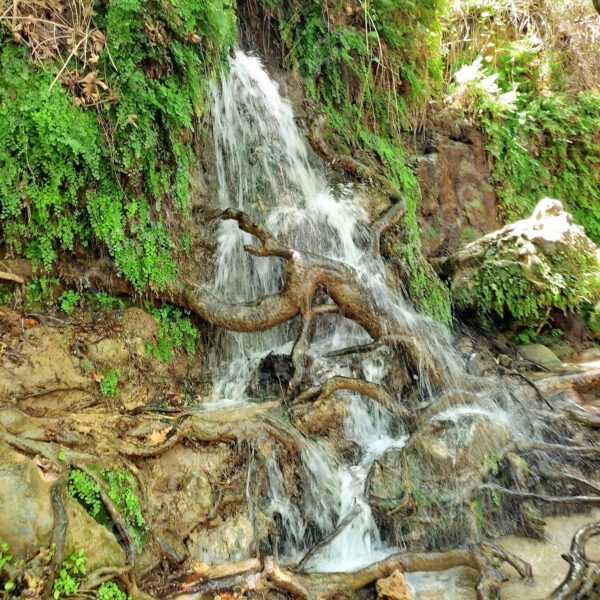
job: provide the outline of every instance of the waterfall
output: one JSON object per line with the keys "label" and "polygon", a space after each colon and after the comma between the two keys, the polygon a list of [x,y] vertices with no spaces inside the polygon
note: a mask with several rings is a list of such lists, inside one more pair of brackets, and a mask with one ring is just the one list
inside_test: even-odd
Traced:
{"label": "waterfall", "polygon": [[[312,153],[294,120],[293,110],[257,58],[237,51],[220,79],[211,86],[213,129],[220,208],[235,207],[256,215],[278,239],[292,247],[340,260],[352,266],[365,284],[371,287],[377,303],[414,333],[450,378],[458,371],[458,360],[443,329],[411,308],[405,299],[388,289],[383,262],[371,254],[368,243],[367,216],[361,191],[347,185],[331,185],[325,165]],[[401,423],[393,423],[392,415],[371,400],[354,393],[341,392],[347,404],[343,434],[361,450],[357,464],[348,464],[324,441],[303,440],[304,498],[303,506],[286,497],[282,475],[274,460],[266,461],[269,490],[267,509],[282,523],[278,548],[280,555],[293,562],[305,557],[304,568],[321,571],[352,570],[383,558],[395,549],[383,542],[365,495],[368,475],[374,462],[391,448],[400,448],[408,441]],[[212,359],[215,369],[212,403],[218,407],[247,401],[247,387],[264,357],[271,353],[289,354],[294,338],[294,323],[288,323],[260,333],[219,333]],[[217,296],[232,302],[249,301],[281,289],[283,278],[283,260],[275,258],[257,258],[244,251],[244,244],[252,244],[253,237],[241,231],[234,221],[220,223],[213,290]],[[334,375],[354,376],[346,362],[326,358],[326,352],[372,341],[361,327],[337,315],[320,316],[311,347],[311,376],[321,382]],[[387,367],[383,353],[362,361],[360,377],[376,383],[383,380]],[[318,528],[317,537],[329,541],[306,557],[308,521]],[[425,400],[431,391],[426,375],[415,379]]]}

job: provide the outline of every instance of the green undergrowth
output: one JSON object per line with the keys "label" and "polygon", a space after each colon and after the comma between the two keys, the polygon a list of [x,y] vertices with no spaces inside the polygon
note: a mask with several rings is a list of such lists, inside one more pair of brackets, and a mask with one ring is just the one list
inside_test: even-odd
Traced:
{"label": "green undergrowth", "polygon": [[[107,493],[116,508],[123,517],[135,542],[138,553],[142,552],[147,532],[147,525],[142,513],[141,505],[135,490],[135,480],[132,474],[126,471],[105,469],[100,473],[106,488]],[[100,491],[100,485],[88,474],[78,469],[71,469],[69,477],[69,493],[83,505],[92,517],[105,526],[111,526],[111,518],[102,501]]]}
{"label": "green undergrowth", "polygon": [[600,270],[596,256],[585,249],[575,248],[552,255],[539,252],[526,264],[518,261],[519,248],[501,247],[490,247],[486,254],[482,265],[477,272],[474,289],[469,289],[465,286],[455,294],[458,308],[476,307],[478,321],[488,329],[497,321],[512,322],[522,329],[523,339],[531,337],[528,332],[543,326],[548,322],[551,311],[557,308],[565,313],[581,311],[600,296]]}
{"label": "green undergrowth", "polygon": [[408,213],[403,223],[405,233],[393,252],[407,267],[409,279],[405,283],[409,296],[417,306],[446,323],[450,322],[450,295],[422,261],[416,210],[420,196],[419,183],[408,161],[407,152],[401,138],[402,133],[416,126],[429,98],[440,88],[442,77],[442,62],[440,50],[440,14],[446,0],[427,0],[420,2],[405,0],[378,0],[344,3],[328,0],[294,1],[262,0],[270,34],[281,41],[286,64],[300,72],[306,83],[306,95],[327,118],[326,141],[339,152],[353,156],[383,174],[392,186],[398,188],[407,202]]}
{"label": "green undergrowth", "polygon": [[147,308],[148,312],[153,315],[159,325],[156,344],[148,343],[146,347],[147,354],[165,362],[171,362],[174,351],[183,351],[191,356],[196,353],[199,333],[189,317],[189,312],[168,304],[164,304],[157,308]]}
{"label": "green undergrowth", "polygon": [[[176,275],[175,249],[164,217],[168,214],[184,222],[188,204],[190,168],[193,159],[194,123],[204,115],[204,88],[209,77],[235,39],[235,16],[229,0],[161,2],[154,0],[114,0],[94,3],[94,23],[109,40],[94,68],[92,82],[100,99],[92,106],[82,106],[67,85],[51,85],[60,64],[34,65],[24,45],[14,45],[7,30],[0,29],[0,238],[17,254],[25,255],[49,270],[61,250],[68,251],[100,242],[114,259],[117,268],[139,291],[148,285],[159,288]],[[72,73],[84,67],[72,60],[67,71]]]}

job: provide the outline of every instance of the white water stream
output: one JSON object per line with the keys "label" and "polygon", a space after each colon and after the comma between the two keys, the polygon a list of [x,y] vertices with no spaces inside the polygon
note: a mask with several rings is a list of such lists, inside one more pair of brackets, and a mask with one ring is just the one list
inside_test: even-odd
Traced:
{"label": "white water stream", "polygon": [[[269,77],[259,59],[238,51],[218,83],[212,85],[212,112],[220,206],[241,208],[261,220],[276,237],[290,246],[340,260],[354,267],[358,276],[374,290],[376,301],[422,341],[448,374],[458,367],[447,338],[432,322],[412,311],[403,299],[393,295],[386,285],[383,264],[369,253],[367,239],[367,216],[360,193],[351,187],[329,184],[326,167],[312,154],[296,125],[291,105],[281,97],[276,83]],[[348,464],[323,442],[303,440],[304,501],[294,501],[286,495],[282,471],[274,459],[267,464],[269,487],[268,508],[281,522],[278,552],[289,561],[299,561],[313,545],[308,543],[309,523],[320,541],[337,529],[338,533],[306,561],[306,568],[321,571],[350,571],[383,558],[394,550],[382,541],[365,495],[366,482],[373,463],[388,450],[401,447],[408,441],[397,422],[392,436],[391,415],[369,399],[346,392],[347,407],[344,434],[362,450],[358,464]],[[289,323],[262,333],[244,334],[221,332],[213,358],[215,372],[212,403],[220,407],[247,401],[247,387],[264,357],[271,353],[290,353],[296,323]],[[236,222],[228,221],[219,225],[217,258],[213,288],[218,296],[229,301],[249,301],[282,288],[282,260],[274,258],[256,258],[244,251],[244,244],[253,244],[253,236],[240,231]],[[311,345],[312,376],[321,382],[334,375],[352,375],[347,368],[323,357],[325,352],[372,341],[361,327],[337,315],[321,316]],[[363,360],[361,377],[379,383],[386,375],[386,363],[381,357]],[[417,380],[425,400],[430,388],[425,375]]]}

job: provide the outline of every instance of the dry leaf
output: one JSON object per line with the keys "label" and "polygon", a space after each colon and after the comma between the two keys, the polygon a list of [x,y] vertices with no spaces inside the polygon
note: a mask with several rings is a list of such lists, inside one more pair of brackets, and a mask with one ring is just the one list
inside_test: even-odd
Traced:
{"label": "dry leaf", "polygon": [[172,430],[171,426],[161,430],[156,430],[152,431],[148,437],[148,440],[154,444],[160,444],[166,441],[168,433]]}

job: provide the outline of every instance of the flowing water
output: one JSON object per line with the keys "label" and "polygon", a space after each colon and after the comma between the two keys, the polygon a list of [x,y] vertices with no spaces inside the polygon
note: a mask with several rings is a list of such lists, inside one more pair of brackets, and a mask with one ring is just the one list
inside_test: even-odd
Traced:
{"label": "flowing water", "polygon": [[[281,97],[276,83],[270,78],[258,58],[237,51],[219,82],[212,85],[212,116],[219,188],[218,199],[220,207],[235,207],[248,212],[265,224],[276,237],[294,248],[341,260],[354,268],[362,282],[370,287],[378,304],[418,338],[449,381],[459,378],[460,366],[446,333],[426,318],[415,312],[400,295],[392,293],[387,286],[382,262],[371,255],[368,242],[367,217],[360,191],[345,185],[331,185],[325,165],[313,155],[296,125],[291,105]],[[343,434],[361,450],[357,464],[347,463],[324,441],[301,440],[304,475],[302,502],[287,496],[282,471],[274,458],[266,461],[269,483],[268,509],[281,523],[277,550],[283,558],[293,562],[303,559],[305,568],[321,571],[352,570],[383,558],[395,549],[383,542],[365,496],[367,478],[374,462],[388,450],[401,448],[408,440],[397,420],[368,398],[345,392],[346,412]],[[248,401],[248,386],[264,358],[270,354],[289,354],[299,324],[291,322],[262,333],[221,333],[212,358],[215,371],[212,405],[222,407]],[[240,231],[236,222],[220,223],[213,290],[219,297],[233,302],[249,301],[281,289],[283,278],[282,259],[252,257],[243,246],[257,241],[250,235]],[[358,376],[376,383],[383,381],[388,369],[384,354],[365,359],[358,367],[324,357],[326,352],[372,341],[361,327],[336,315],[320,316],[311,347],[311,377],[320,382],[334,375]],[[431,388],[425,373],[414,379],[424,402],[429,398]],[[469,411],[460,407],[448,410],[441,418],[461,419]],[[493,409],[472,409],[468,416],[490,416]],[[328,540],[309,556],[305,556],[311,546],[320,540]]]}

